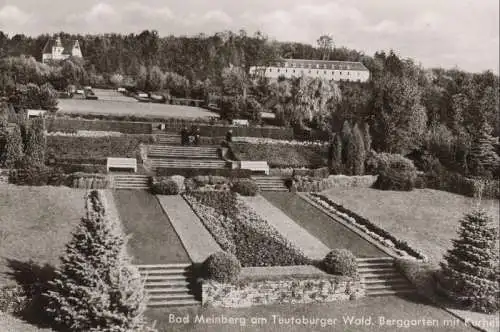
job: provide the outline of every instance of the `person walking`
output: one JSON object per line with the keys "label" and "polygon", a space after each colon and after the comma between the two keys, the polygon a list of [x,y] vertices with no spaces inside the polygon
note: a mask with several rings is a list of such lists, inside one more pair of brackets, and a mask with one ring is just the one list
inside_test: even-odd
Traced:
{"label": "person walking", "polygon": [[188,144],[189,137],[188,136],[188,130],[186,126],[185,125],[181,131],[181,145],[183,145],[183,146]]}

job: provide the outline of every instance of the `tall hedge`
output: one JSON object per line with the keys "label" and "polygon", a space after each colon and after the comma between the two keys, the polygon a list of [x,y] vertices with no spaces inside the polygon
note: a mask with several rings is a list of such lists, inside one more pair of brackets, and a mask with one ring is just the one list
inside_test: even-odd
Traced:
{"label": "tall hedge", "polygon": [[119,332],[140,331],[144,326],[145,295],[138,269],[132,265],[131,260],[126,251],[126,239],[119,224],[108,216],[99,191],[91,191],[86,198],[86,213],[74,232],[71,240],[66,246],[66,250],[61,259],[61,266],[56,272],[56,277],[51,284],[51,288],[46,294],[50,304],[46,311],[51,313],[57,323],[61,325],[62,329],[79,332],[98,331],[115,331]]}

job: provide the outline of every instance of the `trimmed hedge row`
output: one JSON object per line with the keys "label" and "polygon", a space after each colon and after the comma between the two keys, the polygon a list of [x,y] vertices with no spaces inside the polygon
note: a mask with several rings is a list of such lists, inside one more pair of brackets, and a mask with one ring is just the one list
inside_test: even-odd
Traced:
{"label": "trimmed hedge row", "polygon": [[252,174],[251,170],[233,169],[200,169],[178,168],[157,168],[156,173],[157,176],[162,176],[181,175],[187,178],[198,176],[218,176],[230,178],[250,178]]}
{"label": "trimmed hedge row", "polygon": [[338,204],[326,197],[320,194],[312,193],[310,196],[321,201],[331,206],[336,210],[355,219],[357,224],[364,226],[368,231],[372,232],[385,239],[389,240],[394,244],[396,249],[402,250],[406,252],[410,255],[418,259],[426,259],[423,255],[416,251],[408,245],[405,241],[401,241],[396,238],[390,233],[376,225],[367,219]]}
{"label": "trimmed hedge row", "polygon": [[304,167],[307,168],[313,168],[322,167],[327,165],[327,151],[323,147],[315,145],[311,146],[283,144],[269,144],[261,143],[257,144],[245,143],[231,143],[229,145],[233,154],[237,160],[266,161],[272,167],[285,168],[289,167],[296,168]]}
{"label": "trimmed hedge row", "polygon": [[79,130],[117,132],[128,134],[151,134],[153,125],[152,123],[140,122],[110,121],[77,119],[61,118],[46,119],[46,127],[48,132],[54,132],[75,133]]}
{"label": "trimmed hedge row", "polygon": [[372,187],[377,180],[377,176],[368,175],[364,176],[332,175],[326,178],[317,178],[306,176],[297,176],[293,177],[292,181],[288,181],[289,188],[294,191],[303,192],[317,192],[333,188],[355,188],[357,187],[368,188]]}
{"label": "trimmed hedge row", "polygon": [[232,192],[192,192],[184,197],[205,225],[222,249],[235,255],[243,267],[262,266],[275,266],[306,265],[310,263],[303,253],[290,243],[264,220],[259,217],[253,210],[248,207]]}

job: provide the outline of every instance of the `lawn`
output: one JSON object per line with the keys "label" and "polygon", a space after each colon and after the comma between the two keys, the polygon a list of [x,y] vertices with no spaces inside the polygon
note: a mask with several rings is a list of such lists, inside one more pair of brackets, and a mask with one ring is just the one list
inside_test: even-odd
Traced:
{"label": "lawn", "polygon": [[[430,258],[431,262],[437,264],[451,244],[450,240],[457,237],[458,222],[466,212],[470,211],[478,202],[472,198],[446,192],[428,189],[416,189],[410,192],[384,191],[365,188],[351,188],[347,189],[335,188],[322,192],[328,197],[339,204],[366,218],[392,234],[399,239],[408,242],[410,246],[420,250]],[[493,225],[498,225],[498,200],[482,200],[481,205],[491,213],[495,218]]]}
{"label": "lawn", "polygon": [[308,146],[284,144],[275,143],[273,144],[259,143],[255,144],[251,143],[231,143],[231,151],[238,160],[267,161],[271,167],[278,167],[282,168],[289,167],[306,167],[311,168],[325,166],[327,161],[327,152],[325,147],[314,145]]}
{"label": "lawn", "polygon": [[70,99],[60,99],[58,106],[60,112],[67,113],[94,114],[125,115],[146,116],[172,118],[172,117],[187,118],[218,117],[218,114],[208,111],[198,107],[194,107],[178,105],[147,103],[141,103],[136,101],[108,100],[92,100]]}
{"label": "lawn", "polygon": [[297,195],[293,193],[269,192],[265,192],[261,194],[274,205],[280,209],[288,216],[312,235],[325,244],[328,248],[343,248],[351,250],[353,254],[359,257],[367,257],[388,256],[386,254],[358,235],[334,220],[324,213],[305,201]]}
{"label": "lawn", "polygon": [[53,329],[39,328],[33,325],[31,325],[19,319],[7,314],[0,312],[0,331],[5,332],[53,332]]}
{"label": "lawn", "polygon": [[[461,323],[450,327],[444,326],[444,321],[453,321],[454,317],[442,310],[431,305],[416,295],[402,298],[394,296],[382,297],[369,297],[354,301],[335,302],[326,304],[305,304],[257,306],[250,308],[233,309],[208,307],[204,308],[173,308],[149,310],[148,315],[149,319],[156,320],[156,327],[162,332],[204,331],[209,332],[256,331],[281,331],[285,332],[300,331],[332,331],[355,332],[382,331],[386,332],[406,330],[411,331],[437,331],[444,332],[475,331]],[[413,320],[435,320],[439,326],[435,327],[428,326],[410,327],[384,325],[380,323],[379,316],[389,320],[401,320],[400,325]],[[300,319],[304,317],[315,319],[331,319],[332,325],[322,327],[320,322],[315,325],[292,324],[278,321],[278,317],[285,318],[295,317]],[[236,318],[239,324],[220,324],[194,323],[196,315],[202,315],[206,318],[217,317]],[[357,325],[348,321],[349,317],[371,319],[371,325]],[[185,317],[189,315],[190,322],[177,324],[168,322],[171,317]],[[251,318],[265,318],[267,322],[252,325]],[[245,325],[241,326],[243,320]]]}
{"label": "lawn", "polygon": [[72,232],[78,223],[84,212],[84,190],[61,187],[34,187],[7,185],[0,185],[0,284],[10,283],[8,272],[12,272],[7,261],[11,260],[25,262],[32,260],[39,265],[49,264],[55,266],[59,263],[59,256],[63,253],[66,243],[70,240]]}
{"label": "lawn", "polygon": [[134,259],[134,263],[139,264],[157,264],[180,263],[189,263],[191,262],[178,236],[155,196],[143,190],[118,190],[113,192],[115,204],[126,233],[131,235],[129,242],[129,246]]}

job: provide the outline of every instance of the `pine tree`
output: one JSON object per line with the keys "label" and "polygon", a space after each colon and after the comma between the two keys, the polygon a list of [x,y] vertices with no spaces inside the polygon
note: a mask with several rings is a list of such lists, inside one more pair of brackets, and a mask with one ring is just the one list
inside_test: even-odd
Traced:
{"label": "pine tree", "polygon": [[82,332],[87,331],[122,331],[127,332],[140,330],[144,328],[144,317],[145,303],[144,290],[138,270],[131,263],[131,259],[126,252],[126,239],[120,226],[116,221],[108,218],[99,192],[93,191],[86,196],[86,213],[75,231],[71,240],[67,245],[60,268],[50,290],[46,295],[50,304],[48,310],[59,324],[72,331]]}
{"label": "pine tree", "polygon": [[34,122],[30,129],[29,128],[25,156],[25,164],[31,166],[39,167],[45,165],[45,154],[47,146],[46,137],[44,131],[43,125],[38,122]]}
{"label": "pine tree", "polygon": [[16,125],[13,130],[9,135],[8,133],[5,149],[5,155],[3,159],[3,166],[7,168],[16,168],[20,166],[22,162],[23,158],[23,145],[20,127]]}
{"label": "pine tree", "polygon": [[453,246],[444,257],[444,262],[440,263],[442,270],[442,285],[450,297],[462,304],[474,310],[491,312],[499,309],[498,255],[496,244],[498,237],[496,229],[490,226],[492,219],[483,210],[476,210],[468,214],[461,220],[458,240],[453,240]]}

